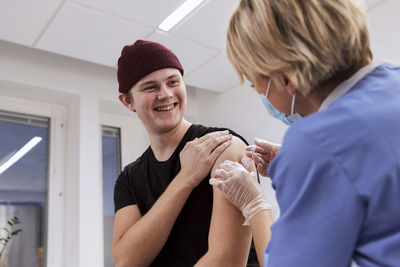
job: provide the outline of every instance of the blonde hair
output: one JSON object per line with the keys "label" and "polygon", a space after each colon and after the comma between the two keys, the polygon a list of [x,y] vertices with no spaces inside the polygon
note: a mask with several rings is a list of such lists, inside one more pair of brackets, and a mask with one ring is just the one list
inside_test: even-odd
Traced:
{"label": "blonde hair", "polygon": [[284,74],[298,89],[305,96],[318,85],[350,70],[365,65],[372,57],[366,20],[366,8],[361,0],[241,0],[237,9],[231,18],[227,34],[227,55],[243,83],[244,76],[253,81],[260,75],[267,76],[273,80],[278,79],[278,75]]}

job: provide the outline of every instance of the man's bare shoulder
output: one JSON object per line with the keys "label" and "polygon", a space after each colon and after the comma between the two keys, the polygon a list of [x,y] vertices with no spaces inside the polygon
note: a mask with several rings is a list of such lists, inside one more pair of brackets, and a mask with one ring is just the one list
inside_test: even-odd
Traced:
{"label": "man's bare shoulder", "polygon": [[246,144],[238,137],[237,136],[233,136],[231,142],[231,143],[218,158],[214,164],[213,169],[212,167],[211,176],[220,164],[226,160],[228,160],[240,163],[242,158],[245,156],[245,150]]}

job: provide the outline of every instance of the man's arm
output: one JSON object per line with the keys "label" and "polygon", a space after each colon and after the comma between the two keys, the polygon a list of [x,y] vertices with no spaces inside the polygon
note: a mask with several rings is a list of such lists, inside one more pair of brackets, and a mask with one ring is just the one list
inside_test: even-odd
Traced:
{"label": "man's arm", "polygon": [[271,206],[265,198],[264,193],[261,187],[256,181],[254,172],[249,173],[241,164],[227,160],[223,163],[219,165],[219,169],[215,171],[213,176],[210,180],[210,184],[219,189],[229,201],[239,209],[245,218],[245,222],[248,222],[253,236],[258,260],[260,265],[263,266],[264,251],[271,238],[271,232],[270,228],[273,222],[273,219],[271,211]]}
{"label": "man's arm", "polygon": [[119,267],[132,266],[148,266],[155,258],[165,243],[169,235],[173,225],[184,204],[193,189],[182,182],[183,176],[179,174],[175,178],[149,211],[142,218],[137,205],[132,205],[122,208],[116,213],[114,225],[113,244],[113,256],[115,265]]}
{"label": "man's arm", "polygon": [[[214,266],[222,267],[225,266],[229,267],[240,266],[242,267],[246,265],[251,242],[251,232],[249,228],[242,226],[244,219],[240,211],[228,200],[224,196],[218,189],[213,188],[214,197],[213,204],[213,208],[209,236],[209,250],[195,266],[205,266],[209,267]],[[218,168],[219,164],[227,160],[239,162],[245,154],[245,149],[246,145],[238,137],[233,137],[231,145],[219,156],[212,169],[212,174]]]}
{"label": "man's arm", "polygon": [[147,213],[142,218],[137,205],[133,205],[127,206],[117,211],[115,218],[113,240],[113,256],[114,262],[117,267],[134,266],[148,266],[154,259],[160,251],[168,238],[175,221],[192,190],[206,177],[218,156],[229,146],[231,137],[223,132],[214,132],[187,143],[180,154],[181,170],[178,174],[172,181],[164,192]]}

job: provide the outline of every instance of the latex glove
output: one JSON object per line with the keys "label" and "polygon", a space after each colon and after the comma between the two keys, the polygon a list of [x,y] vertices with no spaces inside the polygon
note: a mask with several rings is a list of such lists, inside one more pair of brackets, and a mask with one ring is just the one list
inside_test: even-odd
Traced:
{"label": "latex glove", "polygon": [[265,197],[261,187],[257,182],[256,174],[254,172],[250,173],[239,163],[230,161],[223,162],[215,172],[209,183],[219,189],[229,201],[231,201],[237,208],[241,210],[245,220],[243,225],[248,225],[251,218],[261,210],[272,209],[271,205],[268,202]]}
{"label": "latex glove", "polygon": [[267,141],[260,139],[255,138],[255,145],[251,145],[246,147],[246,156],[251,159],[253,159],[255,164],[256,164],[258,172],[263,176],[267,177],[268,175],[267,171],[270,163],[276,155],[278,152],[281,146],[278,144],[271,143]]}

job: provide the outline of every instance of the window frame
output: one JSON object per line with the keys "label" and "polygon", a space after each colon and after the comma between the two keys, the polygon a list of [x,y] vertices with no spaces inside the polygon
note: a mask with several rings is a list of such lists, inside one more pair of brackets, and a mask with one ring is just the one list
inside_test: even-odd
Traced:
{"label": "window frame", "polygon": [[48,159],[47,178],[48,178],[47,207],[47,221],[44,222],[46,231],[45,239],[46,253],[44,256],[45,266],[63,266],[64,262],[63,251],[63,242],[59,240],[63,240],[64,224],[64,181],[65,177],[64,166],[65,144],[66,140],[65,125],[66,110],[62,106],[54,105],[10,97],[0,96],[0,102],[1,110],[7,112],[11,112],[46,117],[49,119]]}
{"label": "window frame", "polygon": [[[120,130],[120,139],[121,165],[121,171],[123,167],[130,163],[137,158],[138,155],[132,152],[130,148],[134,146],[134,142],[130,137],[135,135],[135,131],[137,128],[141,128],[141,135],[146,137],[144,145],[148,146],[150,143],[147,137],[147,134],[140,120],[131,115],[131,117],[115,115],[110,114],[106,113],[100,113],[100,118],[99,120],[100,124],[99,129],[101,138],[101,126],[107,126],[121,129]],[[100,159],[101,161],[102,149],[100,155]],[[102,147],[100,137],[100,147]],[[102,178],[102,172],[101,175]]]}
{"label": "window frame", "polygon": [[[123,167],[127,165],[139,156],[133,152],[131,148],[135,145],[131,137],[135,135],[135,129],[136,131],[140,128],[142,136],[146,136],[144,145],[148,146],[150,143],[147,137],[147,134],[144,128],[139,119],[135,118],[133,114],[129,117],[105,113],[100,113],[99,124],[99,128],[100,134],[99,143],[100,151],[99,155],[99,159],[101,163],[99,180],[100,182],[101,192],[103,192],[103,177],[102,154],[102,126],[106,126],[110,127],[119,128],[120,132],[120,160],[121,164],[120,169],[123,170]],[[104,253],[104,235],[102,234],[101,236],[102,252]],[[103,206],[103,193],[101,201],[100,206],[103,214],[104,207]],[[102,219],[101,224],[102,233],[104,232],[104,225]],[[104,266],[104,255],[103,253],[102,262],[102,266]]]}

